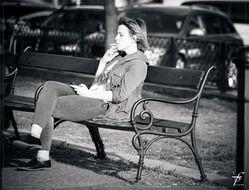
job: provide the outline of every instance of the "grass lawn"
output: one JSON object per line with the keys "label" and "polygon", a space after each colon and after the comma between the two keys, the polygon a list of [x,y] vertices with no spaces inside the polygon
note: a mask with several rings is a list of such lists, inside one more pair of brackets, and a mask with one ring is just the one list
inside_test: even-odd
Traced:
{"label": "grass lawn", "polygon": [[[211,99],[207,99],[203,98],[201,101],[197,123],[196,133],[197,139],[197,146],[200,154],[203,160],[204,170],[207,172],[221,174],[230,177],[235,174],[236,133],[236,103],[220,100],[215,98]],[[149,150],[147,153],[147,158],[167,161],[179,165],[193,168],[197,168],[193,156],[188,147],[179,141],[168,139],[162,139],[161,141],[157,141]],[[108,150],[122,152],[130,154],[136,154],[131,142],[134,133],[129,132],[117,131],[105,129],[99,129],[105,145]],[[55,137],[68,142],[82,143],[94,146],[93,145],[87,128],[71,122],[65,122],[53,132]],[[158,103],[154,103],[149,105],[156,113],[157,117],[177,119],[181,121],[185,121],[190,119],[191,111],[188,107],[175,107]],[[36,89],[42,82],[41,80],[26,77],[22,78],[18,77],[16,84],[16,89],[15,93],[28,96],[33,97]],[[30,124],[33,114],[34,113],[19,112],[15,111],[14,114],[19,127],[19,129],[30,130]],[[146,92],[145,95],[162,96],[151,92]]]}

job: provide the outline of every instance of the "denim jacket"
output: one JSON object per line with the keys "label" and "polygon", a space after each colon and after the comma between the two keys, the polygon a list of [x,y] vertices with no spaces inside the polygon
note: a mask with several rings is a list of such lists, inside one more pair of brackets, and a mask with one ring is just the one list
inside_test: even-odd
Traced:
{"label": "denim jacket", "polygon": [[[143,86],[147,73],[147,65],[149,61],[145,55],[141,51],[137,51],[136,53],[122,57],[120,55],[108,63],[106,65],[104,70],[99,76],[95,78],[94,83],[105,84],[107,90],[111,90],[113,93],[113,98],[112,102],[108,102],[109,108],[106,113],[96,118],[124,121],[128,121],[130,118],[130,113],[132,105],[139,99],[142,97],[141,94]],[[105,72],[108,67],[113,63],[115,64],[109,72]],[[116,64],[113,62],[117,62]]]}

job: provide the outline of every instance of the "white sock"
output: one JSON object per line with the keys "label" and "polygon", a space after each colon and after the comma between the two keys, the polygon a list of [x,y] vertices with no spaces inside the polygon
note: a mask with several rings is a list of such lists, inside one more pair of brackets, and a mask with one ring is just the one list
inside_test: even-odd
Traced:
{"label": "white sock", "polygon": [[37,154],[37,159],[40,161],[48,161],[49,159],[49,151],[47,150],[39,150]]}
{"label": "white sock", "polygon": [[32,124],[31,131],[31,136],[35,137],[36,138],[40,139],[40,136],[42,131],[42,127],[40,127],[40,126],[36,124]]}

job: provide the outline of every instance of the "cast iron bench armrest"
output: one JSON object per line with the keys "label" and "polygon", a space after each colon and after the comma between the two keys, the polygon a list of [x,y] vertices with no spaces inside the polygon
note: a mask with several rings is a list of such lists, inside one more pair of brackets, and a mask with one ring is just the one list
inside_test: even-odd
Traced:
{"label": "cast iron bench armrest", "polygon": [[[136,133],[145,134],[153,134],[166,136],[171,137],[181,137],[186,135],[191,132],[193,128],[195,125],[195,121],[198,115],[198,109],[200,98],[206,82],[208,76],[211,71],[212,70],[216,68],[213,66],[211,66],[204,75],[201,81],[199,88],[197,89],[197,93],[193,96],[189,98],[180,99],[176,99],[156,98],[150,97],[146,98],[142,98],[135,103],[132,107],[130,117],[131,123]],[[194,102],[192,116],[192,120],[190,124],[176,121],[166,120],[161,119],[161,123],[165,123],[160,126],[157,124],[159,120],[159,119],[154,118],[153,113],[145,106],[150,102],[157,102],[169,104],[174,104],[178,105],[185,104],[189,104]],[[173,128],[177,129],[179,133],[171,133],[159,132],[151,131],[151,127],[155,125],[164,128]],[[139,107],[140,106],[141,107],[142,105],[143,110],[138,114],[136,114]],[[182,128],[186,128],[187,126],[187,130],[182,130]],[[145,124],[143,125],[145,126],[140,126],[141,123]],[[140,120],[140,122],[136,121]]]}
{"label": "cast iron bench armrest", "polygon": [[[133,106],[131,112],[131,123],[136,133],[145,133],[150,134],[148,133],[176,137],[184,136],[192,130],[192,125],[191,125],[187,123],[177,121],[155,118],[152,110],[147,108],[147,104],[151,102],[156,102],[179,105],[183,104],[187,104],[191,103],[196,100],[197,96],[193,99],[179,100],[174,100],[158,98],[143,98],[137,101]],[[166,129],[168,128],[175,129],[179,132],[178,133],[172,132],[174,133],[168,133],[163,132],[151,131],[151,126],[160,127]],[[139,112],[141,113],[136,114],[136,110],[141,104],[143,108],[143,110]],[[186,131],[186,127],[188,128]]]}

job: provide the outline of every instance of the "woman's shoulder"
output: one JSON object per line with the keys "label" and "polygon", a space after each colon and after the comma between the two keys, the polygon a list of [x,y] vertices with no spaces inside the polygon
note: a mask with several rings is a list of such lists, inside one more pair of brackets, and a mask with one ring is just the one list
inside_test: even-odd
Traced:
{"label": "woman's shoulder", "polygon": [[143,67],[147,67],[148,65],[148,63],[146,59],[142,59],[138,57],[139,58],[136,58],[132,60],[131,59],[129,63],[131,63],[128,65],[132,66]]}
{"label": "woman's shoulder", "polygon": [[141,59],[136,59],[132,61],[131,61],[129,65],[132,67],[146,68],[148,64],[143,60]]}
{"label": "woman's shoulder", "polygon": [[137,53],[139,59],[143,61],[148,64],[149,63],[149,59],[147,57],[143,52],[139,51]]}
{"label": "woman's shoulder", "polygon": [[134,59],[134,60],[130,62],[127,64],[126,65],[126,70],[129,71],[146,73],[148,68],[148,66],[146,62],[144,60],[140,59]]}
{"label": "woman's shoulder", "polygon": [[143,62],[148,63],[149,61],[145,54],[143,52],[139,51],[136,52],[136,53],[129,55],[125,55],[127,56],[123,57],[123,61],[126,62]]}

